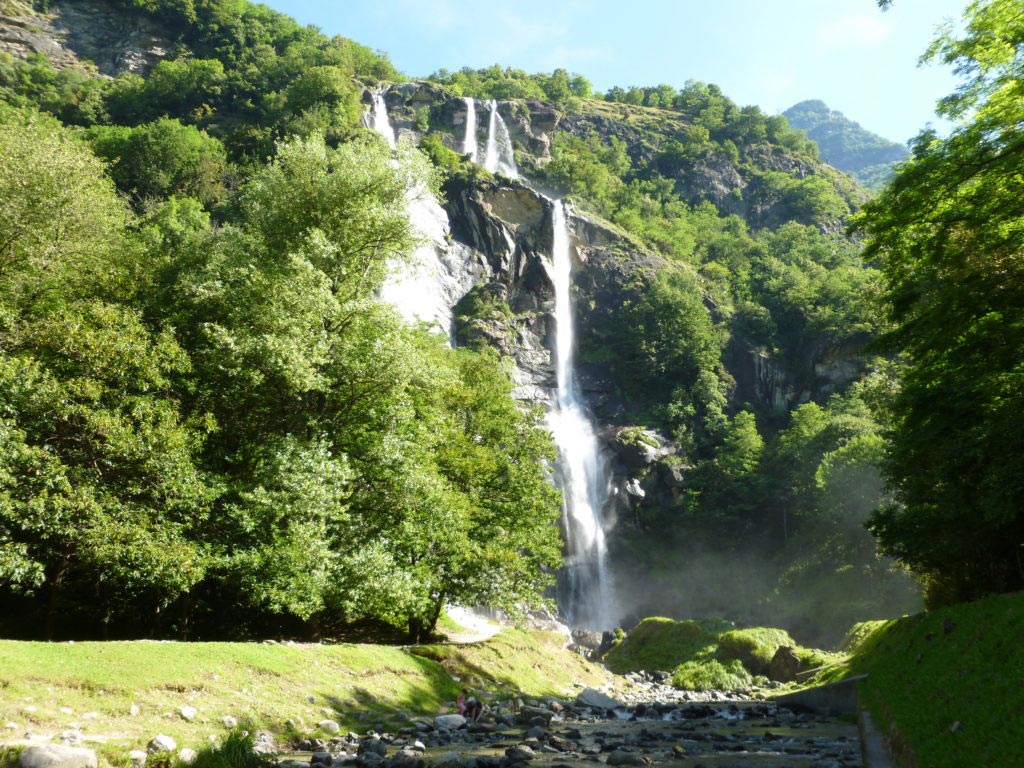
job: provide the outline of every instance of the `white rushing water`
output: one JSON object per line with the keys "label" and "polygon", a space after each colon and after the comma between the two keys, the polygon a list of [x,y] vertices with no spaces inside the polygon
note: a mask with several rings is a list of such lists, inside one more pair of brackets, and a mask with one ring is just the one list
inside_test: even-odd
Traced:
{"label": "white rushing water", "polygon": [[386,105],[383,96],[383,91],[374,92],[370,108],[364,118],[364,125],[383,135],[391,149],[396,148],[396,136],[388,117]]}
{"label": "white rushing water", "polygon": [[[452,308],[455,302],[471,288],[474,282],[473,253],[468,247],[451,243],[448,216],[438,201],[427,188],[421,186],[409,192],[407,202],[410,223],[421,243],[408,260],[389,261],[389,273],[377,297],[393,305],[402,317],[412,323],[420,322],[433,323],[436,329],[452,338]],[[364,124],[384,136],[391,147],[395,147],[395,136],[382,95],[377,93],[364,117]]]}
{"label": "white rushing water", "polygon": [[493,173],[500,173],[510,178],[519,178],[515,162],[511,139],[506,125],[498,111],[497,101],[492,100],[488,102],[490,113],[484,165],[487,170]]}
{"label": "white rushing water", "polygon": [[465,96],[464,100],[466,107],[465,129],[463,143],[463,154],[469,154],[471,162],[477,162],[477,156],[478,152],[476,135],[477,123],[475,105],[475,99]]}
{"label": "white rushing water", "polygon": [[571,296],[571,270],[570,240],[564,203],[556,200],[553,207],[553,239],[550,265],[546,265],[555,290],[556,356],[557,392],[546,420],[558,447],[559,457],[557,477],[564,496],[563,521],[566,534],[567,558],[560,589],[560,604],[573,628],[604,630],[614,628],[620,616],[607,563],[607,554],[602,512],[611,490],[609,474],[592,425],[582,406],[575,379],[573,359],[575,337]]}

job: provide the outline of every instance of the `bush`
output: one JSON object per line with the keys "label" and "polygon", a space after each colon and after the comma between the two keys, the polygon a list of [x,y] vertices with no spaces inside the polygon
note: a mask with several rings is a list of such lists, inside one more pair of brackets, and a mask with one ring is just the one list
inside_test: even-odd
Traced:
{"label": "bush", "polygon": [[275,764],[274,760],[266,755],[255,753],[254,748],[254,737],[249,732],[235,728],[227,734],[219,745],[206,747],[198,752],[198,756],[193,764],[193,768],[267,768]]}
{"label": "bush", "polygon": [[751,687],[754,679],[739,660],[728,661],[724,664],[716,660],[702,662],[692,661],[678,666],[674,672],[671,681],[673,686],[680,689],[701,691],[712,690],[732,691]]}

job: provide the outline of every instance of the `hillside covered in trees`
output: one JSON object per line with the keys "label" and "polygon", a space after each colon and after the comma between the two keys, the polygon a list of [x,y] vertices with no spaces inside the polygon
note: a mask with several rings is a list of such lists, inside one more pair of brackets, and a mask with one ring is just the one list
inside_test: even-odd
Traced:
{"label": "hillside covered in trees", "polygon": [[[406,81],[383,55],[341,37],[329,38],[263,6],[229,0],[89,0],[89,30],[100,40],[105,13],[126,21],[147,45],[103,55],[102,74],[64,47],[46,58],[42,41],[7,29],[0,67],[0,630],[14,636],[337,637],[355,629],[426,636],[446,603],[480,604],[515,612],[543,603],[561,563],[558,492],[548,478],[555,455],[540,405],[513,399],[527,338],[544,339],[551,287],[527,262],[551,247],[539,186],[572,201],[581,263],[575,290],[581,376],[604,438],[620,469],[611,552],[623,597],[635,612],[772,621],[813,639],[833,639],[856,619],[889,617],[919,605],[917,589],[863,527],[869,521],[886,551],[924,576],[932,602],[1020,587],[1019,438],[1004,429],[1021,396],[1013,271],[1019,265],[1013,185],[1015,122],[1008,121],[1013,60],[1003,80],[979,79],[945,106],[961,115],[980,105],[977,119],[946,141],[924,134],[892,186],[862,211],[867,194],[853,179],[820,161],[817,146],[780,117],[736,105],[713,84],[613,89],[599,98],[584,77],[562,70],[535,75],[497,66]],[[449,241],[500,262],[494,232],[514,232],[511,256],[455,305],[458,349],[378,299],[389,272],[408,260],[421,238],[407,215],[411,200],[430,191],[445,201]],[[462,153],[466,98],[497,99],[524,181],[496,178]],[[3,9],[41,31],[73,19],[78,4],[69,0]],[[403,139],[395,150],[360,122],[376,92]],[[974,175],[948,176],[957,164],[997,178],[1004,207],[993,217]],[[973,61],[971,45],[949,38],[937,50],[951,61]],[[1006,3],[989,2],[976,12],[978,40]],[[977,542],[960,562],[941,541]],[[928,404],[947,397],[958,429]],[[955,321],[964,333],[947,339],[939,329]],[[967,519],[988,521],[965,538]]]}
{"label": "hillside covered in trees", "polygon": [[909,158],[909,152],[903,145],[893,142],[866,130],[857,123],[836,110],[832,110],[821,100],[807,100],[794,105],[782,113],[792,127],[806,131],[808,135],[818,146],[823,159],[841,170],[848,172],[867,188],[874,190],[880,189],[891,179],[895,165]]}

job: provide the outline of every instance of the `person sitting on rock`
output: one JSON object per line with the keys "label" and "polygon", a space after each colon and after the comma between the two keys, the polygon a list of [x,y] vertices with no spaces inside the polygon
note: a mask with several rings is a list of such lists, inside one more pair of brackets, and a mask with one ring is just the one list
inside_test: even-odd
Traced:
{"label": "person sitting on rock", "polygon": [[483,714],[483,705],[481,701],[471,694],[468,689],[464,689],[458,698],[457,703],[460,708],[458,712],[473,722],[477,722]]}

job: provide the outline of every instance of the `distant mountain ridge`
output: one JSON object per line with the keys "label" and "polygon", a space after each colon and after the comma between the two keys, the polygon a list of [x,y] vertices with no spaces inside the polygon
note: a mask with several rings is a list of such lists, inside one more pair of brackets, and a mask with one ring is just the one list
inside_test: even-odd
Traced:
{"label": "distant mountain ridge", "polygon": [[806,131],[809,137],[818,144],[822,159],[839,169],[852,175],[865,186],[874,190],[881,188],[891,178],[894,166],[906,159],[909,155],[907,148],[867,130],[837,110],[831,110],[822,100],[805,100],[794,105],[782,113],[792,127]]}

